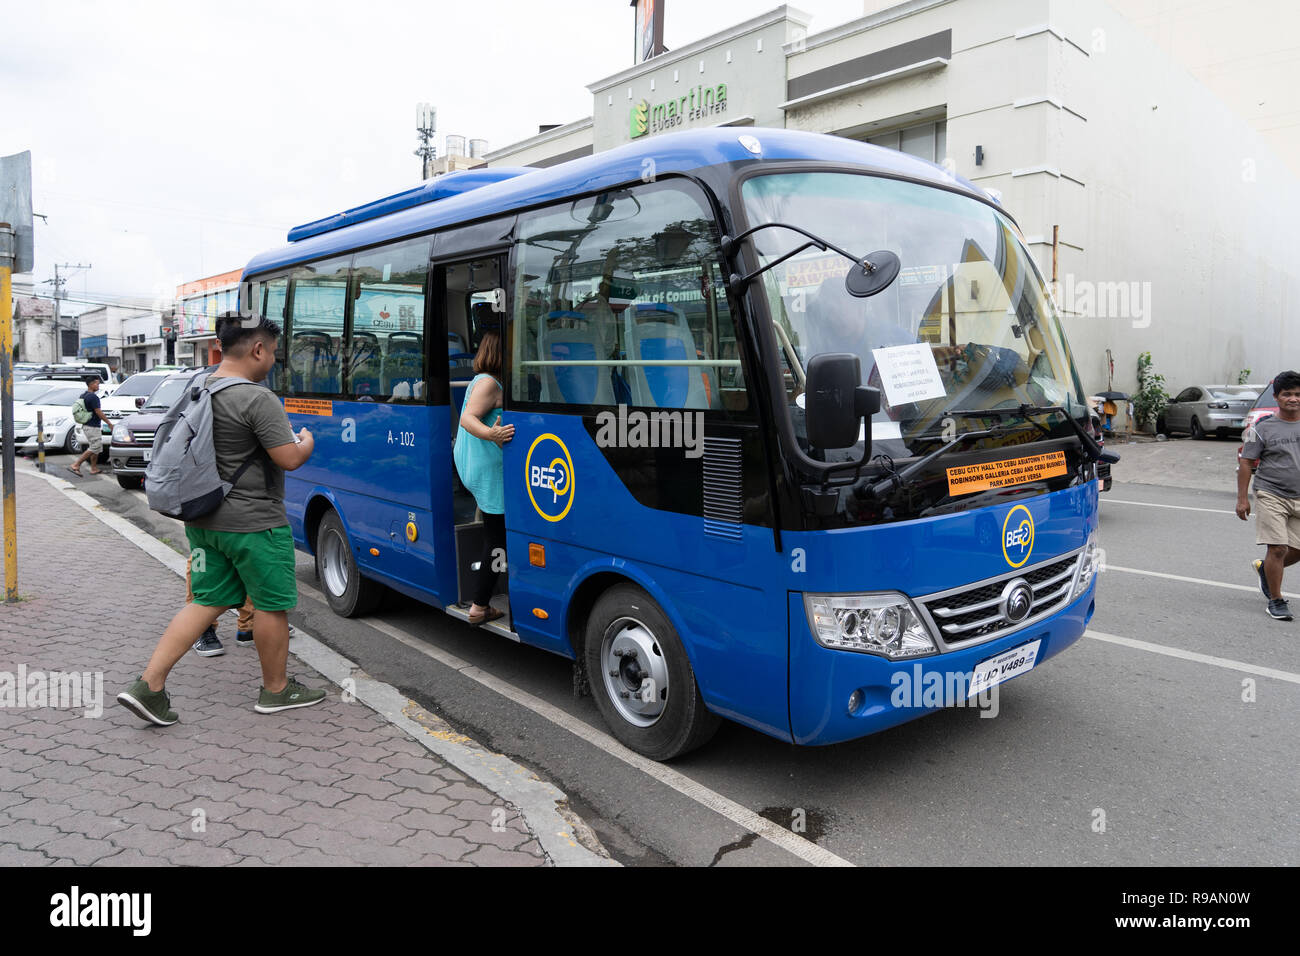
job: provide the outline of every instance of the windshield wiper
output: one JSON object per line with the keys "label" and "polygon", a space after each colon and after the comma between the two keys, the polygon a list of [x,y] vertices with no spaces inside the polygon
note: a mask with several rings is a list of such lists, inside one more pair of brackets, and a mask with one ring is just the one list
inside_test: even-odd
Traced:
{"label": "windshield wiper", "polygon": [[1007,426],[998,425],[988,429],[963,433],[950,440],[934,451],[917,460],[900,471],[892,473],[879,481],[867,486],[865,490],[870,497],[878,498],[904,485],[916,474],[958,445],[971,440],[1002,434],[1010,430]]}
{"label": "windshield wiper", "polygon": [[967,417],[995,417],[1000,421],[1004,415],[1016,415],[1026,419],[1046,434],[1050,434],[1049,429],[1029,417],[1033,415],[1043,415],[1058,412],[1063,414],[1075,432],[1089,460],[1114,464],[1120,462],[1120,455],[1110,452],[1105,452],[1092,436],[1080,424],[1070,410],[1062,406],[1031,405],[1026,403],[1012,409],[976,409],[950,410],[944,413],[948,416]]}

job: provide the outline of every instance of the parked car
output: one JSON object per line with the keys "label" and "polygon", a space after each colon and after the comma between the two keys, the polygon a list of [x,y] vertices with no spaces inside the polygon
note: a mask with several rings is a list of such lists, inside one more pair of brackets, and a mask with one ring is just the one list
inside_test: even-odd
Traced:
{"label": "parked car", "polygon": [[117,386],[116,379],[104,364],[88,364],[86,365],[47,365],[35,370],[28,370],[24,380],[29,381],[69,382],[76,381],[84,383],[85,377],[93,375],[99,377],[101,381],[99,393],[101,399],[112,394]]}
{"label": "parked car", "polygon": [[109,397],[101,399],[102,409],[106,417],[115,422],[135,412],[142,407],[153,390],[172,373],[168,371],[148,371],[130,375]]}
{"label": "parked car", "polygon": [[1157,419],[1157,432],[1164,434],[1187,433],[1196,439],[1204,439],[1211,433],[1224,438],[1231,432],[1241,433],[1245,418],[1259,396],[1262,387],[1257,385],[1196,385],[1186,388],[1170,399],[1163,412]]}
{"label": "parked car", "polygon": [[[1277,413],[1278,409],[1276,397],[1273,392],[1272,381],[1262,388],[1256,401],[1244,420],[1243,427],[1243,432],[1262,419]],[[1239,445],[1237,451],[1237,457],[1240,459],[1243,446]]]}
{"label": "parked car", "polygon": [[119,485],[126,489],[142,488],[146,468],[151,456],[154,435],[165,414],[193,376],[192,370],[178,373],[168,373],[152,392],[139,411],[128,415],[116,422],[112,431],[109,454]]}
{"label": "parked car", "polygon": [[19,454],[34,455],[38,452],[36,420],[38,412],[42,413],[47,451],[61,449],[70,453],[79,454],[86,449],[81,434],[72,417],[72,406],[85,390],[84,384],[68,383],[49,388],[32,400],[14,407],[15,452]]}

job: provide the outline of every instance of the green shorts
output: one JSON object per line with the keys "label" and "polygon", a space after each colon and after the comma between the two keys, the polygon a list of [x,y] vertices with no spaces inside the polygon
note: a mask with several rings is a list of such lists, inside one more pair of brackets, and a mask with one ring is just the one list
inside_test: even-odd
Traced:
{"label": "green shorts", "polygon": [[272,529],[248,533],[211,530],[186,526],[186,534],[191,550],[191,580],[195,604],[210,607],[242,607],[246,597],[251,598],[255,610],[282,611],[297,607],[294,545],[289,525]]}

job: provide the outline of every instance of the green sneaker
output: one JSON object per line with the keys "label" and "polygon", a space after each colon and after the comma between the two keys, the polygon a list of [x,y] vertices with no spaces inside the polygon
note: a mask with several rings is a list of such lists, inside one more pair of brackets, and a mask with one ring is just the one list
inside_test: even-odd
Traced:
{"label": "green sneaker", "polygon": [[151,691],[146,681],[141,678],[134,683],[126,690],[117,695],[117,701],[138,717],[158,726],[167,726],[177,722],[179,716],[170,709],[170,699],[165,690]]}
{"label": "green sneaker", "polygon": [[326,697],[326,691],[322,689],[313,689],[305,686],[295,679],[290,679],[283,690],[278,693],[272,693],[262,688],[254,711],[259,713],[268,714],[290,709],[310,706],[322,702]]}

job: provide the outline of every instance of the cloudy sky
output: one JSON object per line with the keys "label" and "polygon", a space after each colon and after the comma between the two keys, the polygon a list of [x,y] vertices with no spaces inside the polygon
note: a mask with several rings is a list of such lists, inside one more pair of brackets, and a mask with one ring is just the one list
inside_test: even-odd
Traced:
{"label": "cloudy sky", "polygon": [[[169,297],[180,282],[241,267],[257,251],[283,242],[288,227],[403,189],[420,179],[414,128],[417,102],[430,101],[438,107],[438,155],[444,133],[485,138],[494,149],[535,133],[540,123],[562,123],[590,115],[593,103],[585,85],[632,65],[633,12],[627,0],[476,0],[469,2],[230,0],[219,2],[95,2],[0,0],[0,155],[32,150],[34,209],[49,219],[36,221],[36,284],[52,276],[54,262],[91,263],[94,269],[74,276],[67,285],[70,299],[102,300],[118,296]],[[673,49],[778,6],[770,0],[728,0],[722,4],[666,0],[665,43]],[[813,33],[861,15],[862,0],[805,0],[797,5],[813,16]],[[87,307],[70,300],[68,313]]]}

